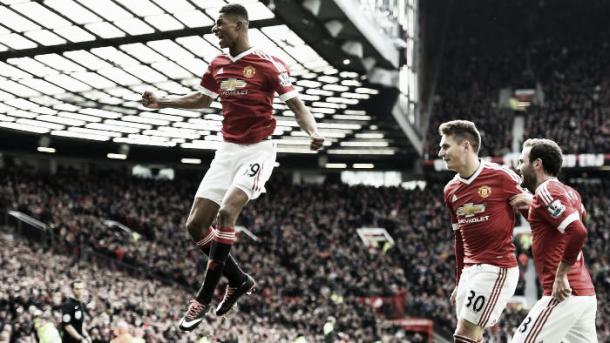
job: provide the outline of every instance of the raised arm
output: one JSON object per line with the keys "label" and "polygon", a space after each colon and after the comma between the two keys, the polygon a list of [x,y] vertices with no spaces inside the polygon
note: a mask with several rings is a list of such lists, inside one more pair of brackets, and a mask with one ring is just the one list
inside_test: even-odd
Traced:
{"label": "raised arm", "polygon": [[316,122],[313,116],[309,110],[298,96],[293,97],[293,98],[286,100],[286,103],[290,109],[294,112],[296,121],[301,128],[309,135],[311,139],[310,148],[313,150],[319,150],[323,145],[324,141],[324,137],[318,133],[317,128]]}
{"label": "raised arm", "polygon": [[145,107],[154,109],[165,108],[197,109],[209,107],[213,100],[211,97],[202,93],[198,92],[183,96],[177,97],[158,97],[150,91],[145,91],[142,96],[142,103]]}

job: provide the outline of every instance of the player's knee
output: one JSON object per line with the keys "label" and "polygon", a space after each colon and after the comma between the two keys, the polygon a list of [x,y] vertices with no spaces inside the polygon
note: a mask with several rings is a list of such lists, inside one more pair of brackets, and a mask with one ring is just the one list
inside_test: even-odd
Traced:
{"label": "player's knee", "polygon": [[484,343],[484,339],[482,337],[478,339],[474,339],[470,337],[464,335],[460,335],[456,333],[453,337],[454,337],[453,343]]}
{"label": "player's knee", "polygon": [[189,217],[186,222],[186,228],[190,236],[195,239],[198,238],[194,235],[199,231],[199,227],[201,224],[196,222],[192,217]]}
{"label": "player's knee", "polygon": [[228,205],[223,205],[220,209],[218,213],[218,221],[221,226],[234,226],[238,213],[238,209],[234,206],[227,204]]}
{"label": "player's knee", "polygon": [[463,342],[459,339],[466,340],[470,340],[469,342],[473,341],[478,343],[482,337],[483,332],[482,328],[476,325],[465,320],[459,320],[454,336],[455,342]]}

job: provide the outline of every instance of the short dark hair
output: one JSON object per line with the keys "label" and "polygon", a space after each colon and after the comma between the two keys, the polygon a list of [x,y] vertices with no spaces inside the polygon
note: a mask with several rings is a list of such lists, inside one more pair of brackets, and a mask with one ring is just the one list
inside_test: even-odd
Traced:
{"label": "short dark hair", "polygon": [[478,153],[480,148],[481,142],[481,137],[479,132],[474,123],[470,121],[464,120],[453,120],[441,124],[438,130],[440,135],[454,136],[459,143],[463,142],[464,140],[468,140],[472,147],[475,153]]}
{"label": "short dark hair", "polygon": [[239,4],[229,4],[222,7],[219,12],[223,14],[236,16],[245,21],[246,27],[248,26],[249,22],[248,13],[245,7]]}
{"label": "short dark hair", "polygon": [[534,138],[528,139],[523,143],[523,148],[531,147],[528,158],[529,158],[530,163],[537,159],[541,160],[544,171],[553,176],[557,176],[561,169],[563,160],[561,148],[559,146],[556,142],[550,139],[542,138]]}
{"label": "short dark hair", "polygon": [[72,281],[71,284],[71,288],[74,288],[76,284],[83,283],[84,285],[84,282],[80,279],[76,279]]}

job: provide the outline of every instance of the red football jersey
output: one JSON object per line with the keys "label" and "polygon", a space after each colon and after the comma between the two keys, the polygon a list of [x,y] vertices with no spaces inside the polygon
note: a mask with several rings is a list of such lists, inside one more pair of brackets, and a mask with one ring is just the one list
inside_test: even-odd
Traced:
{"label": "red football jersey", "polygon": [[234,57],[225,53],[218,56],[211,62],[201,80],[202,92],[214,99],[219,96],[223,112],[223,122],[222,133],[225,141],[243,144],[252,144],[263,140],[272,134],[276,125],[276,121],[273,115],[273,99],[276,91],[283,102],[298,95],[291,83],[287,68],[281,60],[255,48],[251,48]]}
{"label": "red football jersey", "polygon": [[[562,259],[566,245],[564,232],[567,226],[575,221],[582,221],[586,214],[580,195],[577,191],[556,179],[552,178],[539,185],[535,193],[532,204],[530,205],[528,218],[533,236],[533,254],[537,273],[544,290],[544,295],[551,295],[557,268]],[[568,279],[573,295],[584,296],[595,294],[593,283],[584,262],[581,250],[575,263],[568,273]]]}
{"label": "red football jersey", "polygon": [[456,233],[456,276],[458,280],[464,264],[489,264],[505,268],[516,267],[515,247],[512,241],[512,236],[515,223],[515,213],[509,202],[511,198],[525,191],[520,186],[520,179],[512,170],[490,162],[481,161],[479,168],[470,178],[464,179],[458,174],[445,186],[444,193],[445,202],[450,212],[453,229]]}

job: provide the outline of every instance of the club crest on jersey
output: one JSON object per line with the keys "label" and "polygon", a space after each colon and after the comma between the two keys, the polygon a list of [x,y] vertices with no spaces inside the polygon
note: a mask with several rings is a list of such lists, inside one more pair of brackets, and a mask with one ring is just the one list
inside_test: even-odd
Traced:
{"label": "club crest on jersey", "polygon": [[478,192],[481,198],[486,198],[490,196],[492,192],[491,187],[490,187],[486,185],[479,187]]}
{"label": "club crest on jersey", "polygon": [[565,206],[562,204],[560,200],[556,200],[549,204],[547,208],[547,209],[553,218],[556,218],[562,215],[565,210]]}
{"label": "club crest on jersey", "polygon": [[477,214],[479,214],[485,212],[486,207],[484,204],[480,204],[466,203],[457,209],[456,214],[459,216],[463,216],[467,218],[472,217]]}
{"label": "club crest on jersey", "polygon": [[243,73],[244,77],[248,78],[252,78],[256,73],[256,69],[252,66],[247,66],[243,69]]}
{"label": "club crest on jersey", "polygon": [[244,81],[239,79],[234,78],[230,78],[222,81],[221,80],[220,87],[223,91],[227,91],[229,92],[234,91],[237,89],[243,88],[248,84]]}

